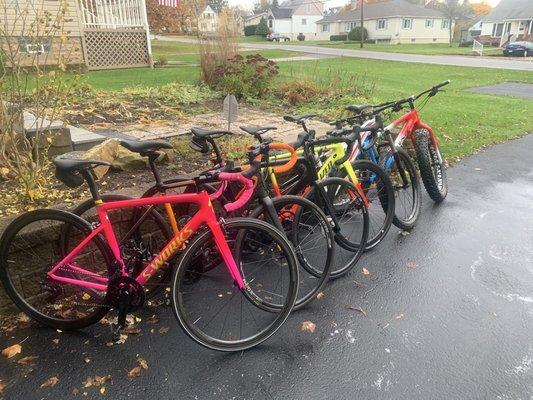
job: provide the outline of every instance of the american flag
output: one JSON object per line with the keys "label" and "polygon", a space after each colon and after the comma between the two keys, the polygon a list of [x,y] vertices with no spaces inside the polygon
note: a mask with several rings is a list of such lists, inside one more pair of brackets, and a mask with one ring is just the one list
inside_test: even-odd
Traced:
{"label": "american flag", "polygon": [[158,4],[162,6],[177,7],[179,2],[179,0],[158,0]]}

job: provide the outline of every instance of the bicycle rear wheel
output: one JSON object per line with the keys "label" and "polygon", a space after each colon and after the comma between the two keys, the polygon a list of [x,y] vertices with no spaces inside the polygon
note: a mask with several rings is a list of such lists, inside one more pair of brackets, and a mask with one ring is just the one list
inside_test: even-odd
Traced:
{"label": "bicycle rear wheel", "polygon": [[[298,266],[295,254],[288,240],[278,231],[265,222],[248,218],[228,219],[222,227],[227,241],[246,284],[242,291],[237,288],[218,252],[212,233],[206,230],[198,234],[190,243],[182,255],[173,276],[172,287],[172,302],[175,315],[186,334],[198,343],[208,348],[221,351],[240,351],[256,346],[274,334],[285,321],[294,305],[298,290]],[[197,261],[208,257],[215,266],[207,270]]]}
{"label": "bicycle rear wheel", "polygon": [[[57,329],[67,330],[83,328],[99,321],[108,312],[109,307],[105,305],[107,290],[101,290],[60,282],[48,276],[48,272],[63,259],[91,233],[92,228],[86,221],[68,212],[56,210],[36,210],[20,216],[9,225],[0,239],[0,278],[6,291],[16,306],[33,319],[42,324]],[[111,276],[113,256],[108,246],[99,236],[95,236],[71,261],[55,271],[57,276],[73,279],[87,283],[98,283],[107,285],[107,278]],[[64,231],[67,227],[69,231],[69,244],[65,247],[64,238]]]}
{"label": "bicycle rear wheel", "polygon": [[[296,196],[282,196],[271,200],[285,233],[295,249],[299,264],[299,287],[295,310],[301,308],[313,300],[322,289],[329,277],[334,260],[334,238],[332,229],[325,215],[317,205],[304,198]],[[264,205],[259,205],[249,216],[255,218],[272,223]]]}

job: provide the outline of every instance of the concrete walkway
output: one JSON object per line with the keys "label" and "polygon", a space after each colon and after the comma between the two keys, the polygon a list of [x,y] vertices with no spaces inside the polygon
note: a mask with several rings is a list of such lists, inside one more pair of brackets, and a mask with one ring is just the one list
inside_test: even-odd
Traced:
{"label": "concrete walkway", "polygon": [[[426,55],[382,52],[362,50],[357,50],[334,48],[330,48],[319,46],[293,45],[262,43],[240,43],[241,49],[251,49],[268,50],[272,49],[293,51],[318,56],[349,57],[393,61],[457,66],[468,67],[533,71],[533,60],[530,59],[526,60],[519,58],[514,59],[508,58],[483,57],[448,55]],[[188,43],[192,43],[199,42],[194,38],[171,36],[156,36],[157,40],[166,41],[174,41]]]}

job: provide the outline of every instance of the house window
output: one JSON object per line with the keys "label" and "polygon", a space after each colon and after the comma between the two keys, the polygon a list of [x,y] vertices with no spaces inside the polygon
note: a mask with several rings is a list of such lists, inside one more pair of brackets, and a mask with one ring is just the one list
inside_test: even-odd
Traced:
{"label": "house window", "polygon": [[426,19],[425,23],[425,27],[428,28],[433,28],[434,24],[434,20],[432,19]]}
{"label": "house window", "polygon": [[493,27],[492,36],[495,37],[501,37],[503,32],[503,28],[504,24],[502,23],[498,24],[494,24]]}
{"label": "house window", "polygon": [[441,29],[449,29],[449,20],[447,19],[443,19],[441,23]]}
{"label": "house window", "polygon": [[359,26],[359,22],[357,21],[346,22],[345,28],[346,32],[350,32],[352,30],[356,27]]}
{"label": "house window", "polygon": [[377,19],[376,28],[378,30],[385,30],[387,27],[387,20],[385,19],[379,19],[378,21]]}
{"label": "house window", "polygon": [[270,19],[268,21],[268,27],[272,29],[273,27],[273,21],[274,20]]}
{"label": "house window", "polygon": [[402,19],[402,29],[412,29],[412,19]]}
{"label": "house window", "polygon": [[329,32],[330,30],[330,25],[328,24],[322,24],[322,32]]}
{"label": "house window", "polygon": [[305,18],[303,18],[301,24],[303,25],[307,25],[307,19]]}

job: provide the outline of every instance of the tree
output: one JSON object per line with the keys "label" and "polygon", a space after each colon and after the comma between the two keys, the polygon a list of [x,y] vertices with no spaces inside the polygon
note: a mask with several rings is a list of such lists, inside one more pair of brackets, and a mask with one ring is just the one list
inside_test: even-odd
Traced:
{"label": "tree", "polygon": [[255,33],[257,35],[263,36],[263,37],[268,35],[269,33],[269,29],[265,18],[261,18],[261,19],[258,25],[257,26]]}
{"label": "tree", "polygon": [[363,41],[367,39],[368,39],[368,33],[366,29],[366,28],[357,26],[359,27],[354,27],[349,33],[347,38],[351,41],[361,41],[361,31],[363,35]]}
{"label": "tree", "polygon": [[271,4],[269,0],[260,0],[254,4],[254,12],[255,14],[259,14],[265,12],[266,12],[271,8]]}
{"label": "tree", "polygon": [[464,3],[459,3],[459,0],[444,0],[444,2],[440,4],[440,8],[444,15],[448,21],[449,39],[449,46],[452,47],[453,31],[453,25],[454,21],[460,18],[460,17],[468,12],[469,5]]}
{"label": "tree", "polygon": [[478,16],[483,16],[488,14],[492,9],[492,7],[488,4],[484,2],[480,2],[482,3],[476,3],[471,5],[471,8],[474,13]]}
{"label": "tree", "polygon": [[224,8],[228,6],[228,4],[227,0],[208,0],[208,5],[217,13],[219,13]]}
{"label": "tree", "polygon": [[279,8],[279,4],[278,0],[273,0],[271,6],[271,8]]}

